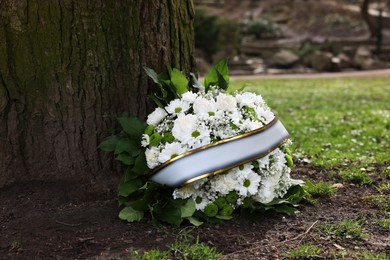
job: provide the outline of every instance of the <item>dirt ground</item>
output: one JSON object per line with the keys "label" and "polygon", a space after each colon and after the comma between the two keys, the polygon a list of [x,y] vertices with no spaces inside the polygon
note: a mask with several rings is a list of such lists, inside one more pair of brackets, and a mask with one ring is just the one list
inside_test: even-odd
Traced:
{"label": "dirt ground", "polygon": [[[179,236],[185,232],[190,239],[199,236],[199,240],[215,247],[224,254],[226,259],[280,259],[282,253],[304,241],[310,241],[322,248],[330,258],[332,254],[341,248],[349,250],[366,249],[376,252],[386,251],[390,254],[390,238],[388,232],[373,224],[373,220],[384,217],[384,213],[363,200],[363,196],[376,193],[374,185],[384,180],[380,177],[375,179],[373,186],[364,186],[345,183],[333,198],[320,199],[320,203],[314,205],[304,204],[300,207],[301,213],[295,216],[269,215],[261,223],[254,223],[239,218],[219,224],[205,224],[198,228],[189,226],[179,227],[167,227],[160,229],[155,228],[148,217],[139,223],[124,223],[117,218],[118,208],[114,193],[79,195],[79,186],[71,183],[43,183],[39,182],[20,184],[0,190],[0,259],[127,259],[132,250],[144,251],[157,247],[164,250]],[[316,231],[318,226],[328,221],[335,221],[363,216],[367,221],[364,231],[370,235],[363,240],[343,240],[323,236]],[[331,177],[325,172],[301,164],[294,168],[293,176],[302,179],[326,180],[343,183],[336,177]],[[378,171],[390,165],[376,165]]]}

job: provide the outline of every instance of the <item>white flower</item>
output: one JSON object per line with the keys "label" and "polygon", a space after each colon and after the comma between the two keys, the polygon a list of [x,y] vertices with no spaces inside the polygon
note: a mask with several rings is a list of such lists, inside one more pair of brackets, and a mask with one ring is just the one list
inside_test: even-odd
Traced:
{"label": "white flower", "polygon": [[263,122],[267,124],[268,123],[272,121],[275,117],[274,113],[268,110],[264,110],[263,108],[258,108],[260,109],[256,109],[256,114],[257,118],[258,118]]}
{"label": "white flower", "polygon": [[158,106],[152,113],[148,115],[146,123],[149,125],[157,126],[161,121],[167,114],[165,110],[159,107]]}
{"label": "white flower", "polygon": [[174,125],[172,129],[172,133],[174,137],[184,144],[185,144],[192,138],[193,138],[192,134],[197,128],[196,120],[197,118],[196,116],[192,114],[187,114],[189,115],[179,115],[179,117],[174,121]]}
{"label": "white flower", "polygon": [[203,211],[205,207],[209,204],[210,200],[206,197],[201,195],[201,194],[198,193],[194,195],[193,198],[195,202],[195,206],[196,210],[200,210]]}
{"label": "white flower", "polygon": [[238,192],[241,196],[245,196],[254,195],[258,192],[258,188],[260,183],[261,178],[260,177],[256,172],[252,171],[250,171],[244,178],[240,178],[241,184],[239,187]]}
{"label": "white flower", "polygon": [[192,103],[194,102],[198,95],[197,94],[190,91],[186,92],[182,95],[182,100],[187,102]]}
{"label": "white flower", "polygon": [[249,92],[243,92],[245,93],[238,94],[236,95],[237,103],[238,103],[240,108],[247,106],[253,108],[255,108],[259,106],[263,106],[264,105],[264,101],[262,97],[253,93]]}
{"label": "white flower", "polygon": [[227,195],[229,192],[234,190],[238,184],[237,179],[235,172],[235,169],[231,169],[227,174],[221,174],[214,176],[210,180],[210,188],[213,192],[217,192],[222,195]]}
{"label": "white flower", "polygon": [[148,146],[150,142],[150,138],[149,135],[145,134],[142,135],[141,146],[144,147]]}
{"label": "white flower", "polygon": [[151,169],[152,169],[159,165],[158,158],[159,154],[159,150],[155,147],[150,148],[146,149],[145,154],[146,159],[147,163],[147,166]]}
{"label": "white flower", "polygon": [[269,185],[267,180],[263,181],[262,180],[262,185],[258,193],[254,196],[253,197],[254,200],[261,203],[266,204],[270,202],[277,196],[274,192],[274,187],[273,185]]}
{"label": "white flower", "polygon": [[180,114],[186,112],[190,107],[190,103],[179,99],[174,99],[176,100],[172,100],[166,108],[165,108],[168,113],[173,114]]}
{"label": "white flower", "polygon": [[220,93],[217,97],[217,108],[220,110],[228,111],[232,111],[236,110],[237,106],[237,102],[235,97],[229,95],[223,94],[225,93]]}
{"label": "white flower", "polygon": [[264,125],[259,121],[255,121],[248,119],[247,119],[242,123],[242,127],[245,129],[245,133],[246,132],[250,131],[255,130],[262,127]]}
{"label": "white flower", "polygon": [[174,199],[186,199],[191,197],[196,191],[192,186],[188,185],[181,188],[176,188],[172,194]]}
{"label": "white flower", "polygon": [[181,144],[177,142],[172,142],[174,143],[167,143],[164,148],[159,155],[158,160],[161,163],[163,163],[185,152],[186,151],[182,146]]}
{"label": "white flower", "polygon": [[187,143],[190,148],[191,146],[191,149],[195,149],[197,148],[211,143],[210,130],[203,126],[204,127],[199,127],[191,133],[192,137]]}
{"label": "white flower", "polygon": [[214,100],[210,100],[202,97],[198,97],[195,101],[193,105],[194,112],[197,114],[202,114],[215,115],[215,113],[217,109],[217,105]]}

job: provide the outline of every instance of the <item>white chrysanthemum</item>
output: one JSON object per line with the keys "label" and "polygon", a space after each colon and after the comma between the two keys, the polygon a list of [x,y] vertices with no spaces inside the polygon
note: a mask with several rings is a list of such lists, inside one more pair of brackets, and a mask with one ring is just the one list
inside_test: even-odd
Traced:
{"label": "white chrysanthemum", "polygon": [[159,150],[155,147],[151,147],[153,148],[147,148],[145,152],[146,162],[147,160],[147,166],[151,169],[152,169],[159,165],[158,156],[159,158]]}
{"label": "white chrysanthemum", "polygon": [[186,151],[182,146],[181,144],[177,142],[172,142],[174,143],[167,143],[165,146],[165,147],[160,153],[158,160],[160,163],[163,163],[185,152]]}
{"label": "white chrysanthemum", "polygon": [[270,203],[276,196],[277,198],[277,194],[274,193],[275,187],[267,180],[263,180],[260,188],[258,193],[254,196],[253,197],[254,200],[261,203],[265,204]]}
{"label": "white chrysanthemum", "polygon": [[274,113],[269,110],[265,110],[262,108],[258,108],[260,109],[256,109],[256,114],[257,118],[258,118],[262,121],[267,124],[268,123],[272,121],[275,117]]}
{"label": "white chrysanthemum", "polygon": [[245,178],[251,171],[252,173],[253,165],[251,163],[247,163],[242,165],[241,165],[238,167],[234,168],[236,175],[240,178]]}
{"label": "white chrysanthemum", "polygon": [[258,164],[259,162],[259,167],[260,169],[264,169],[267,168],[270,163],[270,155],[272,154],[268,154],[268,155],[262,158],[257,160]]}
{"label": "white chrysanthemum", "polygon": [[157,126],[167,114],[165,110],[159,107],[152,112],[152,113],[148,115],[146,123],[149,125]]}
{"label": "white chrysanthemum", "polygon": [[192,138],[188,141],[187,145],[193,149],[199,148],[200,147],[211,143],[210,131],[208,128],[204,127],[200,127],[198,128],[192,132]]}
{"label": "white chrysanthemum", "polygon": [[248,119],[247,119],[243,121],[242,126],[245,130],[245,132],[252,131],[262,127],[264,125],[259,121],[255,121]]}
{"label": "white chrysanthemum", "polygon": [[196,190],[200,189],[204,183],[205,184],[208,180],[208,178],[202,178],[204,179],[197,180],[189,184],[191,186]]}
{"label": "white chrysanthemum", "polygon": [[174,137],[184,144],[186,144],[192,138],[192,134],[196,129],[197,131],[197,126],[196,122],[197,118],[196,116],[192,114],[187,114],[189,115],[181,115],[174,121],[174,125],[172,129],[172,133]]}
{"label": "white chrysanthemum", "polygon": [[250,108],[255,108],[264,104],[264,101],[262,97],[253,93],[249,92],[245,92],[236,95],[236,99],[239,106],[241,108],[245,106],[252,107]]}
{"label": "white chrysanthemum", "polygon": [[215,115],[215,113],[217,109],[217,105],[215,101],[214,100],[210,100],[202,97],[198,97],[195,101],[193,105],[194,112],[197,114],[202,114]]}
{"label": "white chrysanthemum", "polygon": [[195,206],[196,210],[200,210],[203,211],[206,206],[210,203],[210,200],[206,197],[201,195],[204,195],[199,193],[201,192],[199,192],[195,194],[194,193],[193,198],[195,202]]}
{"label": "white chrysanthemum", "polygon": [[194,102],[198,95],[197,94],[190,91],[186,92],[182,95],[182,100],[187,102],[192,103]]}
{"label": "white chrysanthemum", "polygon": [[235,97],[228,95],[227,95],[224,93],[220,93],[217,97],[217,109],[225,111],[233,111],[237,109],[237,102]]}
{"label": "white chrysanthemum", "polygon": [[176,188],[173,193],[173,198],[176,199],[187,199],[191,197],[196,191],[192,186],[188,185],[181,188]]}
{"label": "white chrysanthemum", "polygon": [[144,147],[148,146],[150,142],[150,138],[149,135],[145,134],[143,134],[142,137],[141,142],[141,146]]}
{"label": "white chrysanthemum", "polygon": [[248,196],[253,195],[257,193],[261,178],[260,177],[256,172],[252,171],[250,171],[244,178],[240,178],[240,182],[241,182],[239,187],[238,192],[241,196]]}
{"label": "white chrysanthemum", "polygon": [[222,195],[226,195],[231,191],[235,190],[238,183],[237,181],[237,177],[235,173],[235,169],[231,169],[228,174],[222,174],[214,176],[210,181],[210,190],[214,192],[218,193]]}
{"label": "white chrysanthemum", "polygon": [[166,109],[167,112],[171,114],[177,114],[177,115],[185,112],[190,108],[190,104],[189,102],[178,99],[174,99],[176,100],[172,100],[165,109]]}

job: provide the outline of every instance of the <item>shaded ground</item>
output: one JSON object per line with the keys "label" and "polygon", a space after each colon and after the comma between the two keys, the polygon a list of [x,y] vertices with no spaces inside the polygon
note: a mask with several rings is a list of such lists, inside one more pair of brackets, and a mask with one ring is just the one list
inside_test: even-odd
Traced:
{"label": "shaded ground", "polygon": [[[316,206],[302,205],[300,214],[293,217],[287,217],[280,215],[270,215],[261,223],[253,223],[239,218],[217,225],[204,225],[199,228],[188,227],[155,229],[149,218],[141,222],[128,224],[117,219],[118,209],[114,194],[110,193],[77,197],[77,185],[72,191],[65,188],[73,186],[60,183],[31,183],[17,185],[0,190],[0,259],[97,259],[126,258],[133,249],[142,251],[157,247],[165,250],[179,235],[184,233],[190,238],[196,237],[223,252],[227,259],[279,259],[282,253],[304,241],[310,241],[324,249],[327,258],[341,248],[349,250],[367,249],[376,252],[386,251],[390,255],[390,242],[389,233],[373,224],[375,220],[384,217],[384,213],[363,199],[363,196],[376,193],[374,185],[382,182],[384,177],[376,173],[373,186],[364,186],[345,183],[335,196],[329,199],[322,199]],[[366,218],[365,232],[369,234],[367,238],[359,240],[338,239],[325,236],[316,228],[325,223],[355,217]],[[295,167],[294,176],[303,179],[342,181],[335,177],[302,164]],[[380,171],[389,165],[376,165],[376,170]]]}

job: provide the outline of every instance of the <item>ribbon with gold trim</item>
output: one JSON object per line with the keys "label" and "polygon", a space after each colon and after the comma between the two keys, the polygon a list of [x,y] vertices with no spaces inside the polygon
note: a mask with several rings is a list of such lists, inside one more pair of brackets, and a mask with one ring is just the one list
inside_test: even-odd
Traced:
{"label": "ribbon with gold trim", "polygon": [[156,168],[151,174],[150,180],[162,184],[175,188],[215,174],[217,174],[240,165],[263,157],[282,145],[288,140],[289,136],[288,132],[279,120],[275,117],[270,123],[258,129],[226,139],[189,151],[169,160]]}

